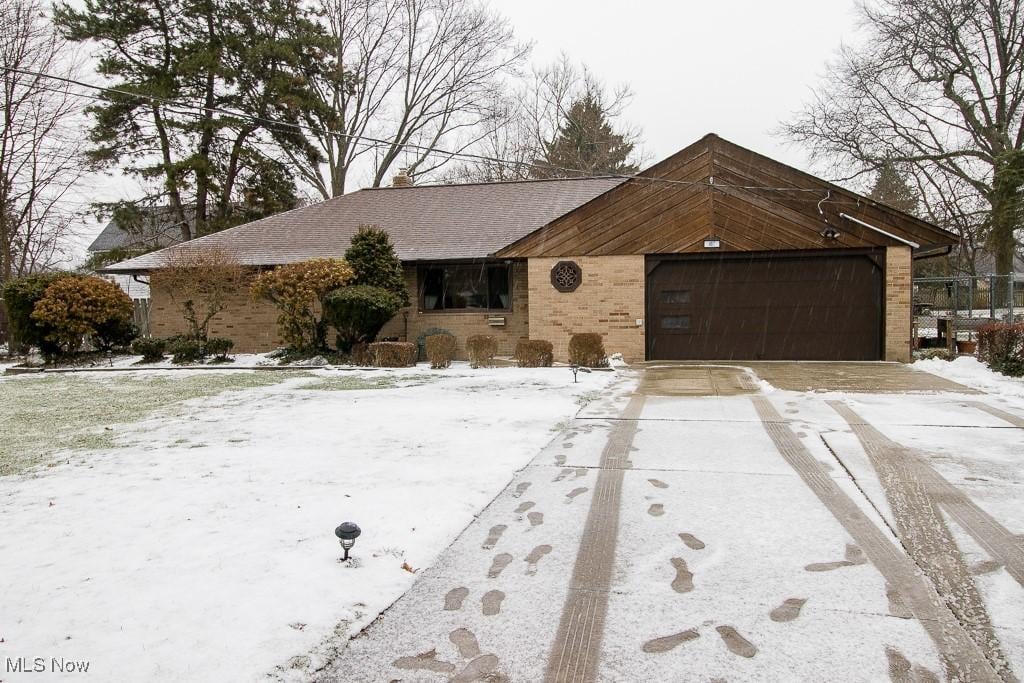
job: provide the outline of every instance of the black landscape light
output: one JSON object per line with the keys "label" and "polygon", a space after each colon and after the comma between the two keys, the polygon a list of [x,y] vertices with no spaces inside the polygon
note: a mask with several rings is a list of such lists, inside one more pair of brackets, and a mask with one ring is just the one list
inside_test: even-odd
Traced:
{"label": "black landscape light", "polygon": [[574,383],[577,383],[577,376],[580,371],[587,373],[591,372],[590,368],[585,367],[575,364],[569,366],[574,376]]}
{"label": "black landscape light", "polygon": [[349,558],[349,551],[354,545],[356,538],[360,536],[361,530],[357,524],[350,522],[344,522],[335,529],[335,535],[339,538],[340,544],[344,551],[344,555],[341,561],[347,561]]}

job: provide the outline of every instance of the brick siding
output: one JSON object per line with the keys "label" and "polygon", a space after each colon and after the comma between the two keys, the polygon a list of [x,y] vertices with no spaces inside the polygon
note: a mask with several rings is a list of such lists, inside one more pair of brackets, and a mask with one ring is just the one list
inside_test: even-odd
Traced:
{"label": "brick siding", "polygon": [[[621,353],[627,361],[643,361],[645,357],[644,325],[637,326],[636,321],[645,317],[645,258],[642,254],[621,256],[542,258],[528,259],[530,309],[529,330],[531,338],[551,341],[554,346],[555,360],[568,360],[568,344],[572,334],[596,332],[602,334],[606,351],[610,354]],[[574,292],[558,292],[551,283],[550,270],[556,263],[565,260],[577,262],[583,272],[580,286]]]}
{"label": "brick siding", "polygon": [[886,249],[885,267],[885,319],[884,358],[888,361],[907,362],[911,361],[912,293],[912,258],[910,246],[891,246]]}
{"label": "brick siding", "polygon": [[[227,308],[212,319],[209,329],[209,336],[229,338],[236,342],[233,351],[239,353],[254,353],[270,351],[282,345],[277,329],[278,310],[268,302],[251,300],[247,283],[228,299]],[[165,337],[187,333],[187,326],[178,305],[172,300],[166,287],[161,286],[160,272],[155,270],[150,279],[150,334],[155,337]]]}
{"label": "brick siding", "polygon": [[[488,312],[474,311],[435,311],[425,312],[419,310],[417,268],[411,265],[404,266],[404,271],[412,305],[399,312],[381,331],[379,337],[397,337],[402,340],[415,342],[420,334],[431,328],[445,329],[457,338],[457,358],[466,359],[465,342],[469,336],[480,334],[496,336],[499,356],[511,356],[518,341],[529,337],[528,277],[526,263],[522,261],[512,263],[512,310]],[[504,317],[505,326],[490,326],[487,319],[492,317]]]}

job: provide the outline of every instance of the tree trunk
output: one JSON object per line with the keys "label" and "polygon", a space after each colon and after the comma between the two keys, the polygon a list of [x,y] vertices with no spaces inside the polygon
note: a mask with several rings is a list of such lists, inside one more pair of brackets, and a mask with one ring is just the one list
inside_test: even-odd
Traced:
{"label": "tree trunk", "polygon": [[[197,236],[204,233],[208,217],[207,205],[210,188],[210,155],[214,134],[214,128],[212,121],[215,102],[215,81],[214,70],[211,65],[206,76],[204,110],[201,121],[202,132],[197,152],[198,162],[196,169],[196,186],[195,231]],[[215,21],[211,4],[207,2],[206,9],[207,28],[209,40],[208,47],[211,57],[216,56]]]}

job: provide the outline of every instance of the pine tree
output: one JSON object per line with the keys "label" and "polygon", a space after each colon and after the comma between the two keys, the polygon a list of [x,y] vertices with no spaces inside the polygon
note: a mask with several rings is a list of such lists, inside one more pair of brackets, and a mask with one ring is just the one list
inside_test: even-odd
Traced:
{"label": "pine tree", "polygon": [[319,153],[293,128],[275,123],[297,123],[306,109],[317,106],[309,84],[311,75],[338,71],[332,64],[328,34],[300,0],[86,0],[81,6],[62,3],[55,7],[55,22],[68,40],[98,45],[97,70],[111,85],[88,110],[95,120],[89,133],[91,161],[100,168],[115,168],[154,186],[155,203],[167,204],[184,240],[295,206],[298,194],[290,169],[280,161],[276,149],[313,157]]}
{"label": "pine tree", "polygon": [[396,255],[388,234],[384,229],[374,226],[361,226],[356,235],[352,236],[350,248],[345,252],[345,260],[352,267],[355,275],[351,285],[363,285],[381,288],[398,296],[402,301],[403,306],[409,305],[410,301],[401,263]]}
{"label": "pine tree", "polygon": [[629,161],[635,145],[623,133],[615,133],[598,93],[589,91],[574,101],[552,140],[544,145],[544,157],[533,162],[542,168],[534,168],[533,176],[538,178],[567,177],[577,175],[566,169],[581,171],[587,175],[629,175],[637,172],[638,167]]}
{"label": "pine tree", "polygon": [[869,193],[868,197],[893,208],[912,214],[916,212],[919,202],[918,194],[892,161],[884,161],[879,169],[873,186]]}

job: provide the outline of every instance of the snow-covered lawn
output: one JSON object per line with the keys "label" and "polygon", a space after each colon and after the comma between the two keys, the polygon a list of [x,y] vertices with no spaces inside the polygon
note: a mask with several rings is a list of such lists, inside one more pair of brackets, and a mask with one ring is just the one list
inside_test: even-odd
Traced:
{"label": "snow-covered lawn", "polygon": [[947,361],[935,358],[915,361],[912,365],[913,368],[930,372],[969,387],[1005,398],[1012,398],[1024,400],[1024,378],[1012,378],[993,371],[972,356],[960,356],[951,361]]}
{"label": "snow-covered lawn", "polygon": [[[354,634],[410,586],[418,569],[427,566],[584,403],[614,381],[614,373],[581,374],[577,385],[566,368],[472,370],[461,364],[449,370],[249,372],[184,371],[7,377],[0,380],[0,473],[0,579],[0,657],[88,659],[94,680],[249,680],[271,676],[308,675],[326,656],[331,634]],[[349,564],[342,564],[333,528],[348,519],[364,529]]]}

